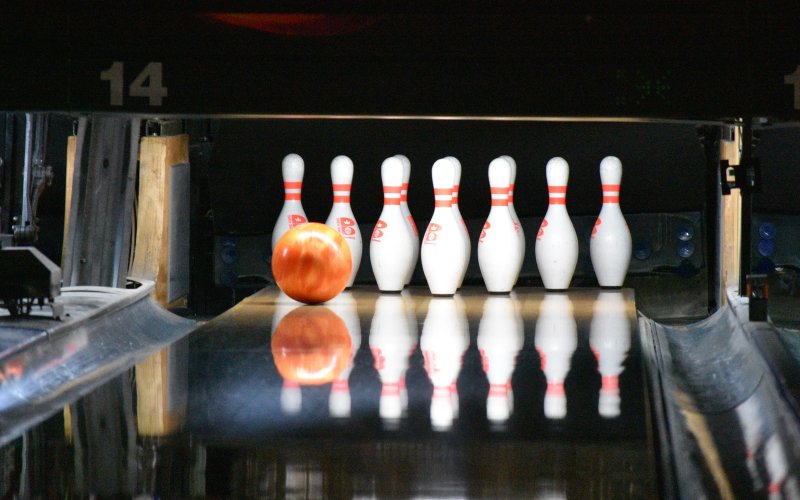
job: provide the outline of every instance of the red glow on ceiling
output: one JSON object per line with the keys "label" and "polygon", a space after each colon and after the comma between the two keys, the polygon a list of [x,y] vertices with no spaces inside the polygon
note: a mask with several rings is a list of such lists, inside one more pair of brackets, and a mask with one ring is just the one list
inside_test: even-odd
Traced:
{"label": "red glow on ceiling", "polygon": [[263,13],[211,13],[206,16],[212,19],[230,25],[287,36],[334,36],[351,34],[363,30],[381,20],[384,16],[376,15],[330,14],[301,14],[293,13],[285,14]]}

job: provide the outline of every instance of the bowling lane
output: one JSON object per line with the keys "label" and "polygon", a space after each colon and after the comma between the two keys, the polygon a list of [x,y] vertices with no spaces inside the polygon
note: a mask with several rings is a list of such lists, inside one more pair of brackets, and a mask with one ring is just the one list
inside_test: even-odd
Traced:
{"label": "bowling lane", "polygon": [[200,328],[189,340],[189,383],[187,419],[183,430],[203,446],[208,488],[219,494],[237,493],[236,489],[259,483],[270,494],[373,496],[425,496],[448,497],[556,495],[560,496],[653,497],[657,493],[656,456],[649,432],[651,421],[632,291],[575,290],[551,294],[539,289],[520,289],[510,295],[489,295],[482,289],[465,288],[453,298],[432,298],[425,288],[412,288],[400,294],[381,294],[373,289],[358,288],[323,306],[302,306],[268,287]]}

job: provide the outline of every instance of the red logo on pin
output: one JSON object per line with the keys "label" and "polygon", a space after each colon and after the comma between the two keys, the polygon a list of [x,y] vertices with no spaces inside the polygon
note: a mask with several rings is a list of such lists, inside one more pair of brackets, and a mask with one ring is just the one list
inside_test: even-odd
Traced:
{"label": "red logo on pin", "polygon": [[438,237],[438,233],[441,229],[441,225],[434,223],[430,223],[426,232],[424,239],[424,244],[435,244],[435,242]]}
{"label": "red logo on pin", "polygon": [[356,230],[355,227],[356,223],[354,219],[347,217],[341,217],[337,219],[337,223],[338,231],[344,238],[351,239],[355,239]]}
{"label": "red logo on pin", "polygon": [[591,233],[591,238],[592,240],[595,236],[597,232],[597,228],[602,222],[600,218],[597,219]]}
{"label": "red logo on pin", "polygon": [[307,220],[303,215],[297,214],[291,214],[288,216],[289,226],[290,229],[307,222]]}
{"label": "red logo on pin", "polygon": [[371,239],[374,241],[379,242],[383,235],[385,233],[381,230],[387,228],[387,223],[382,220],[378,220],[374,229]]}
{"label": "red logo on pin", "polygon": [[544,228],[548,226],[548,221],[545,219],[543,219],[542,223],[539,229],[537,236],[537,240],[540,240],[541,238],[544,234]]}
{"label": "red logo on pin", "polygon": [[486,236],[487,232],[485,231],[491,227],[491,226],[489,221],[487,219],[484,226],[479,238],[479,242],[482,242]]}

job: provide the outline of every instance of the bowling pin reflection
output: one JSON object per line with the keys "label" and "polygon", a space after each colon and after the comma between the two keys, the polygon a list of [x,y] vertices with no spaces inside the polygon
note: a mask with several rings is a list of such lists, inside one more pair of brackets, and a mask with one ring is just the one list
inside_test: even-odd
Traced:
{"label": "bowling pin reflection", "polygon": [[394,424],[401,418],[404,410],[403,394],[405,390],[405,373],[408,368],[409,356],[416,344],[416,335],[411,331],[406,298],[400,295],[380,295],[377,300],[369,336],[369,344],[382,385],[379,407],[379,415],[388,424]]}
{"label": "bowling pin reflection", "polygon": [[598,362],[598,370],[601,375],[602,384],[599,394],[598,412],[602,418],[614,418],[620,416],[620,406],[621,400],[619,388],[619,376],[624,370],[623,364],[629,351],[631,343],[631,327],[623,294],[618,291],[602,291],[598,296],[593,305],[593,314],[590,330],[590,346]]}
{"label": "bowling pin reflection", "polygon": [[353,359],[361,344],[361,332],[360,321],[357,310],[357,303],[350,292],[345,291],[325,304],[344,321],[351,339],[351,354],[347,366],[333,382],[329,399],[329,412],[332,417],[339,418],[348,418],[351,413],[351,398],[349,386],[349,376],[353,367]]}
{"label": "bowling pin reflection", "polygon": [[431,422],[434,430],[449,430],[458,413],[458,398],[456,382],[462,366],[463,355],[469,344],[468,324],[460,297],[452,298],[433,298],[429,303],[427,315],[424,321],[420,344],[423,353],[426,372],[433,386],[433,393],[430,410]]}
{"label": "bowling pin reflection", "polygon": [[489,296],[484,303],[482,316],[480,321],[477,342],[482,361],[483,368],[490,385],[486,403],[487,418],[492,422],[503,423],[513,414],[513,397],[511,391],[511,379],[516,363],[516,357],[523,344],[524,338],[521,318],[516,301],[507,296]]}
{"label": "bowling pin reflection", "polygon": [[573,313],[573,307],[568,295],[559,293],[547,293],[541,303],[535,331],[535,347],[539,354],[541,362],[541,368],[547,378],[547,387],[544,399],[544,413],[547,418],[554,419],[560,419],[565,417],[567,413],[566,396],[564,388],[564,381],[570,369],[572,356],[577,346],[577,326]]}
{"label": "bowling pin reflection", "polygon": [[351,362],[352,352],[352,341],[345,322],[329,308],[324,306],[304,306],[295,308],[282,317],[272,332],[271,349],[275,365],[283,379],[280,399],[282,411],[288,415],[296,414],[302,409],[301,385],[324,385],[340,378]]}
{"label": "bowling pin reflection", "polygon": [[762,444],[763,436],[765,432],[764,422],[760,402],[756,396],[752,396],[735,408],[741,426],[746,447],[746,464],[753,483],[754,490],[760,490],[763,486],[756,461],[756,453]]}
{"label": "bowling pin reflection", "polygon": [[[294,415],[300,412],[302,407],[302,394],[300,388],[299,383],[284,379],[281,390],[280,397],[281,408],[284,414],[289,415]],[[272,332],[275,332],[281,320],[290,312],[303,304],[291,298],[281,290],[275,302],[275,308],[272,319]]]}

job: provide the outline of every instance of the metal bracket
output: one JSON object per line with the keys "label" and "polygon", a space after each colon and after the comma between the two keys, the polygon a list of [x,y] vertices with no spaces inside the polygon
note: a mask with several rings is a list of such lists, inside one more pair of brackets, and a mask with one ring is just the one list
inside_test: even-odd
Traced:
{"label": "metal bracket", "polygon": [[768,321],[768,285],[767,276],[763,274],[751,274],[747,276],[747,292],[749,311],[749,321]]}
{"label": "metal bracket", "polygon": [[[751,158],[749,162],[743,162],[738,165],[730,165],[727,160],[719,161],[720,185],[723,195],[729,195],[732,188],[737,188],[750,193],[761,193],[761,166],[758,158]],[[733,181],[728,179],[733,176]]]}

